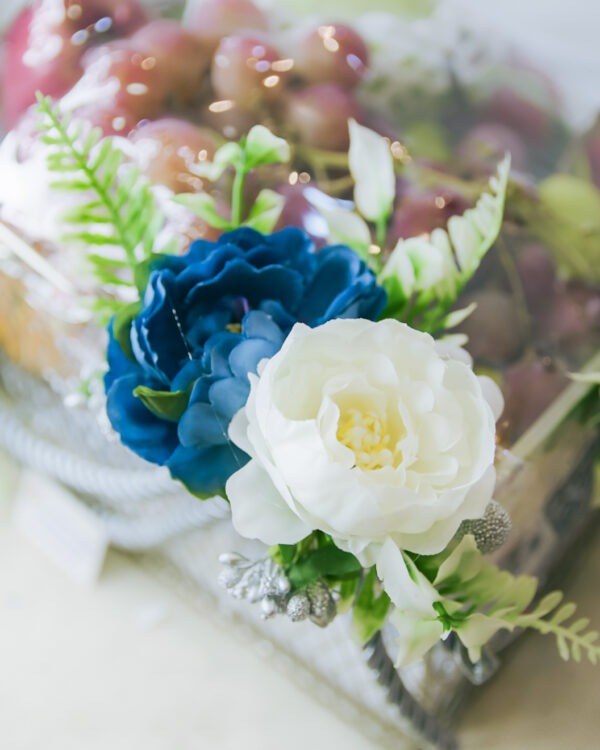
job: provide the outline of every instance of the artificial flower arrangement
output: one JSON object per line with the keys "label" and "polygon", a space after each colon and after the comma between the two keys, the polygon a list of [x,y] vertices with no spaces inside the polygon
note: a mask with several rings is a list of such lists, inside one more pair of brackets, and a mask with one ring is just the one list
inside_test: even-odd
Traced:
{"label": "artificial flower arrangement", "polygon": [[200,500],[219,495],[231,508],[232,523],[240,535],[266,544],[265,558],[250,561],[235,553],[223,553],[222,584],[235,596],[259,603],[265,618],[280,613],[325,627],[338,613],[350,610],[357,639],[366,644],[388,620],[395,627],[398,665],[421,658],[436,642],[454,633],[475,662],[494,633],[526,627],[554,635],[562,658],[599,660],[598,635],[556,591],[536,601],[537,580],[500,570],[486,555],[502,545],[510,530],[510,517],[494,499],[497,420],[503,410],[502,394],[492,378],[475,373],[456,328],[474,313],[474,305],[456,309],[457,300],[495,242],[502,222],[511,161],[506,156],[473,208],[450,218],[446,227],[384,246],[396,195],[395,164],[389,141],[351,118],[348,163],[353,182],[353,202],[334,200],[313,188],[309,199],[329,226],[329,242],[318,250],[306,232],[291,226],[274,231],[285,199],[266,187],[253,197],[250,207],[244,193],[249,174],[290,159],[290,145],[261,124],[194,167],[196,175],[210,182],[230,177],[230,210],[226,212],[209,192],[178,195],[175,199],[221,233],[216,240],[196,239],[182,255],[160,237],[164,221],[147,184],[111,139],[60,112],[49,99],[40,96],[38,107],[48,163],[58,190],[83,191],[64,219],[73,226],[70,238],[98,249],[88,257],[96,277],[112,292],[94,298],[97,319],[108,321],[109,339],[105,381],[107,414],[123,443],[147,461],[164,466]]}

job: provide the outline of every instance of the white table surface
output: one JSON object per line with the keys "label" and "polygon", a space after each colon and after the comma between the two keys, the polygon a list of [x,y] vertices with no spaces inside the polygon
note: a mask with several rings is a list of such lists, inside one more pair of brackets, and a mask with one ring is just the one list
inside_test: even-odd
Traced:
{"label": "white table surface", "polygon": [[[343,722],[272,663],[252,636],[243,636],[213,611],[200,611],[139,565],[137,558],[110,551],[100,582],[91,587],[75,583],[16,529],[10,519],[17,490],[11,485],[8,465],[0,464],[4,499],[0,499],[0,747],[7,750],[275,750],[342,748],[346,750],[373,750],[384,747]],[[460,729],[463,750],[588,750],[597,747],[600,724],[600,668],[560,661],[552,639],[535,634],[524,637],[510,653],[497,676],[474,696]],[[597,594],[600,573],[600,532],[579,556],[577,569],[567,582],[567,595],[579,603],[579,610],[600,626],[600,598]],[[398,750],[404,746],[400,741],[386,746]]]}

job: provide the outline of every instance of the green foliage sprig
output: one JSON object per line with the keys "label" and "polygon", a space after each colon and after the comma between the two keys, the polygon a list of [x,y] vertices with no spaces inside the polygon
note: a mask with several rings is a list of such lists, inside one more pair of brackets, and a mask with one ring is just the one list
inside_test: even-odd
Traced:
{"label": "green foliage sprig", "polygon": [[[97,279],[103,284],[134,287],[141,294],[147,283],[148,261],[156,251],[156,239],[165,222],[164,216],[157,205],[150,187],[136,166],[126,163],[125,155],[115,144],[112,137],[104,138],[99,128],[92,128],[62,112],[49,98],[38,94],[38,109],[43,142],[48,145],[47,164],[49,171],[58,176],[50,185],[54,188],[79,193],[82,197],[81,201],[62,215],[63,221],[74,229],[64,235],[64,239],[96,248],[98,252],[89,252],[87,258]],[[99,311],[111,313],[122,306],[120,302],[104,298],[97,301]],[[173,252],[173,242],[161,248],[162,253]],[[110,247],[109,255],[100,251]]]}
{"label": "green foliage sprig", "polygon": [[[563,593],[556,591],[544,596],[537,604],[532,606],[537,587],[537,580],[529,575],[514,576],[488,561],[477,548],[472,537],[467,536],[440,565],[432,583],[439,596],[433,606],[446,631],[454,630],[468,648],[470,658],[474,661],[479,658],[481,646],[499,629],[531,628],[543,634],[554,634],[561,658],[580,661],[583,655],[593,664],[600,662],[600,634],[595,630],[585,631],[589,624],[589,618],[572,619],[576,609],[575,603],[562,604]],[[425,568],[429,564],[422,558],[415,563]]]}
{"label": "green foliage sprig", "polygon": [[231,194],[231,213],[228,219],[219,213],[214,197],[207,193],[191,193],[177,195],[174,200],[199,216],[211,226],[224,231],[234,229],[242,225],[251,227],[263,233],[271,232],[280,216],[285,200],[283,196],[267,188],[261,190],[253,203],[244,216],[243,205],[243,192],[247,175],[258,167],[288,162],[290,158],[290,146],[285,140],[276,136],[263,125],[256,125],[238,142],[229,142],[217,150],[212,161],[208,161],[193,165],[192,170],[199,176],[212,181],[218,180],[227,169],[233,169],[234,176]]}

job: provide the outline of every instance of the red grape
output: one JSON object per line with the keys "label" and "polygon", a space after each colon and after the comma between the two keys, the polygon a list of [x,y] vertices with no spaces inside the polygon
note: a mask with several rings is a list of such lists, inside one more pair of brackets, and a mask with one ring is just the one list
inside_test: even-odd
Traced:
{"label": "red grape", "polygon": [[105,136],[114,136],[112,135],[126,136],[135,128],[139,121],[139,118],[128,112],[122,109],[117,110],[111,101],[88,104],[76,110],[76,116],[89,122],[92,126],[100,128]]}
{"label": "red grape", "polygon": [[287,70],[279,71],[277,63],[285,62],[277,51],[261,37],[254,34],[240,33],[223,38],[214,55],[211,73],[212,84],[216,97],[220,100],[230,100],[245,108],[252,107],[262,100],[276,97],[281,91],[287,76]]}
{"label": "red grape", "polygon": [[117,114],[136,119],[154,118],[165,111],[168,95],[171,90],[171,84],[166,70],[151,53],[147,53],[134,48],[127,40],[121,40],[101,46],[85,56],[85,73],[68,95],[67,99],[69,107],[85,106],[101,102]]}
{"label": "red grape", "polygon": [[461,142],[458,149],[459,163],[470,171],[477,173],[486,173],[494,171],[501,160],[508,151],[511,156],[511,165],[513,169],[523,170],[526,164],[526,148],[523,140],[517,132],[506,125],[491,122],[477,125],[467,133]]}
{"label": "red grape", "polygon": [[554,296],[556,277],[554,262],[546,249],[540,245],[530,244],[522,248],[516,258],[516,263],[528,308],[534,315],[548,307]]}
{"label": "red grape", "polygon": [[515,364],[506,371],[504,376],[503,391],[505,402],[505,409],[499,421],[499,432],[512,440],[520,436],[535,421],[570,382],[568,377],[558,363],[548,357],[528,359]]}
{"label": "red grape", "polygon": [[318,246],[324,245],[329,233],[327,224],[320,213],[306,198],[304,194],[306,186],[300,183],[293,184],[286,184],[276,188],[276,191],[285,197],[285,204],[275,230],[283,229],[287,226],[294,226],[302,229],[310,235]]}
{"label": "red grape", "polygon": [[541,341],[546,345],[557,349],[563,354],[579,362],[598,347],[600,343],[600,291],[591,285],[581,281],[570,280],[557,286],[556,292],[551,299],[551,303],[544,315],[538,320],[538,328]]}
{"label": "red grape", "polygon": [[170,81],[169,98],[179,103],[189,103],[198,98],[202,88],[203,78],[208,69],[210,60],[208,51],[199,38],[185,30],[178,22],[163,19],[152,21],[139,29],[131,36],[130,43],[133,48],[155,58],[156,65],[161,67]]}
{"label": "red grape", "polygon": [[537,142],[546,138],[550,130],[551,118],[547,110],[538,104],[526,98],[507,86],[502,86],[494,91],[484,109],[486,120],[499,122],[513,129],[522,136],[533,142]]}
{"label": "red grape", "polygon": [[349,26],[336,23],[327,23],[319,26],[304,36],[298,45],[294,55],[295,71],[310,83],[332,82],[350,88],[356,85],[362,78],[367,70],[369,55],[367,47],[361,36]]}
{"label": "red grape", "polygon": [[468,336],[469,340],[466,347],[476,361],[493,365],[502,365],[514,359],[520,352],[524,344],[524,332],[515,303],[510,294],[494,289],[488,289],[470,294],[461,299],[461,308],[473,302],[477,304],[475,311],[461,324],[458,330]]}
{"label": "red grape", "polygon": [[131,140],[136,144],[139,160],[146,175],[151,182],[165,185],[175,192],[192,192],[202,188],[202,181],[189,170],[190,165],[204,160],[211,159],[214,154],[216,144],[210,131],[183,120],[172,118],[163,118],[143,124],[131,134]]}
{"label": "red grape", "polygon": [[600,188],[600,114],[591,128],[586,134],[584,140],[584,145],[589,161],[592,179],[596,186]]}
{"label": "red grape", "polygon": [[134,0],[43,0],[47,5],[61,6],[65,16],[65,22],[72,33],[82,30],[87,30],[92,40],[95,34],[114,33],[125,36],[143,24],[149,18],[143,6]]}
{"label": "red grape", "polygon": [[65,29],[55,22],[56,17],[44,10],[38,3],[37,6],[25,8],[18,16],[6,35],[5,40],[3,75],[3,118],[7,128],[12,128],[25,110],[35,102],[35,94],[38,90],[49,96],[58,97],[68,91],[81,75],[80,59],[82,48],[72,43],[70,36]]}
{"label": "red grape", "polygon": [[196,0],[188,4],[183,24],[210,45],[214,49],[222,38],[238,31],[251,30],[264,31],[268,29],[268,22],[264,13],[250,0]]}
{"label": "red grape", "polygon": [[362,114],[359,105],[352,95],[341,87],[331,83],[310,86],[296,91],[288,97],[285,108],[285,117],[288,127],[293,130],[303,144],[323,149],[338,150],[346,150],[349,144],[348,121],[351,117],[360,120]]}
{"label": "red grape", "polygon": [[421,194],[410,195],[400,202],[393,215],[389,233],[389,244],[395,244],[399,238],[406,238],[429,233],[436,228],[444,228],[450,216],[463,213],[468,206],[467,202],[456,193],[445,188]]}

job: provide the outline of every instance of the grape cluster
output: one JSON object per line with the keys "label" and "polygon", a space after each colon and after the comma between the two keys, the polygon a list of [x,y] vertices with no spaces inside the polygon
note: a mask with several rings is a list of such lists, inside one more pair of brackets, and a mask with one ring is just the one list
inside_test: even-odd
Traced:
{"label": "grape cluster", "polygon": [[[63,101],[64,106],[109,134],[127,137],[148,180],[175,193],[200,191],[207,187],[190,167],[199,161],[210,160],[223,139],[236,139],[260,121],[295,145],[292,168],[269,173],[267,186],[278,189],[287,199],[279,225],[300,225],[322,244],[327,226],[303,193],[307,182],[316,182],[330,192],[332,184],[340,183],[339,197],[352,197],[342,154],[348,148],[348,119],[352,117],[387,136],[399,165],[407,166],[398,179],[396,205],[389,224],[384,251],[390,251],[399,239],[430,232],[467,208],[472,198],[460,187],[472,180],[482,185],[507,150],[511,153],[513,169],[518,176],[550,174],[568,149],[568,132],[556,114],[556,91],[544,76],[516,63],[477,94],[458,88],[432,102],[390,101],[386,112],[375,111],[368,94],[369,48],[361,35],[347,24],[330,21],[288,29],[280,28],[250,0],[189,0],[182,22],[152,17],[134,0],[34,0],[15,20],[6,37],[2,97],[3,125],[21,130],[24,158],[33,133],[29,111],[38,90]],[[489,254],[459,305],[477,302],[477,312],[461,325],[477,364],[492,370],[503,387],[507,404],[502,422],[506,440],[512,440],[527,428],[568,382],[566,371],[579,366],[600,343],[600,291],[590,283],[561,278],[549,249],[509,222],[502,251]],[[600,187],[600,119],[580,142],[593,180]],[[190,239],[214,231],[195,218],[189,221]],[[250,174],[246,189],[255,195],[261,187]],[[215,198],[219,207],[224,201],[217,185]],[[518,78],[519,90],[509,83]]]}

